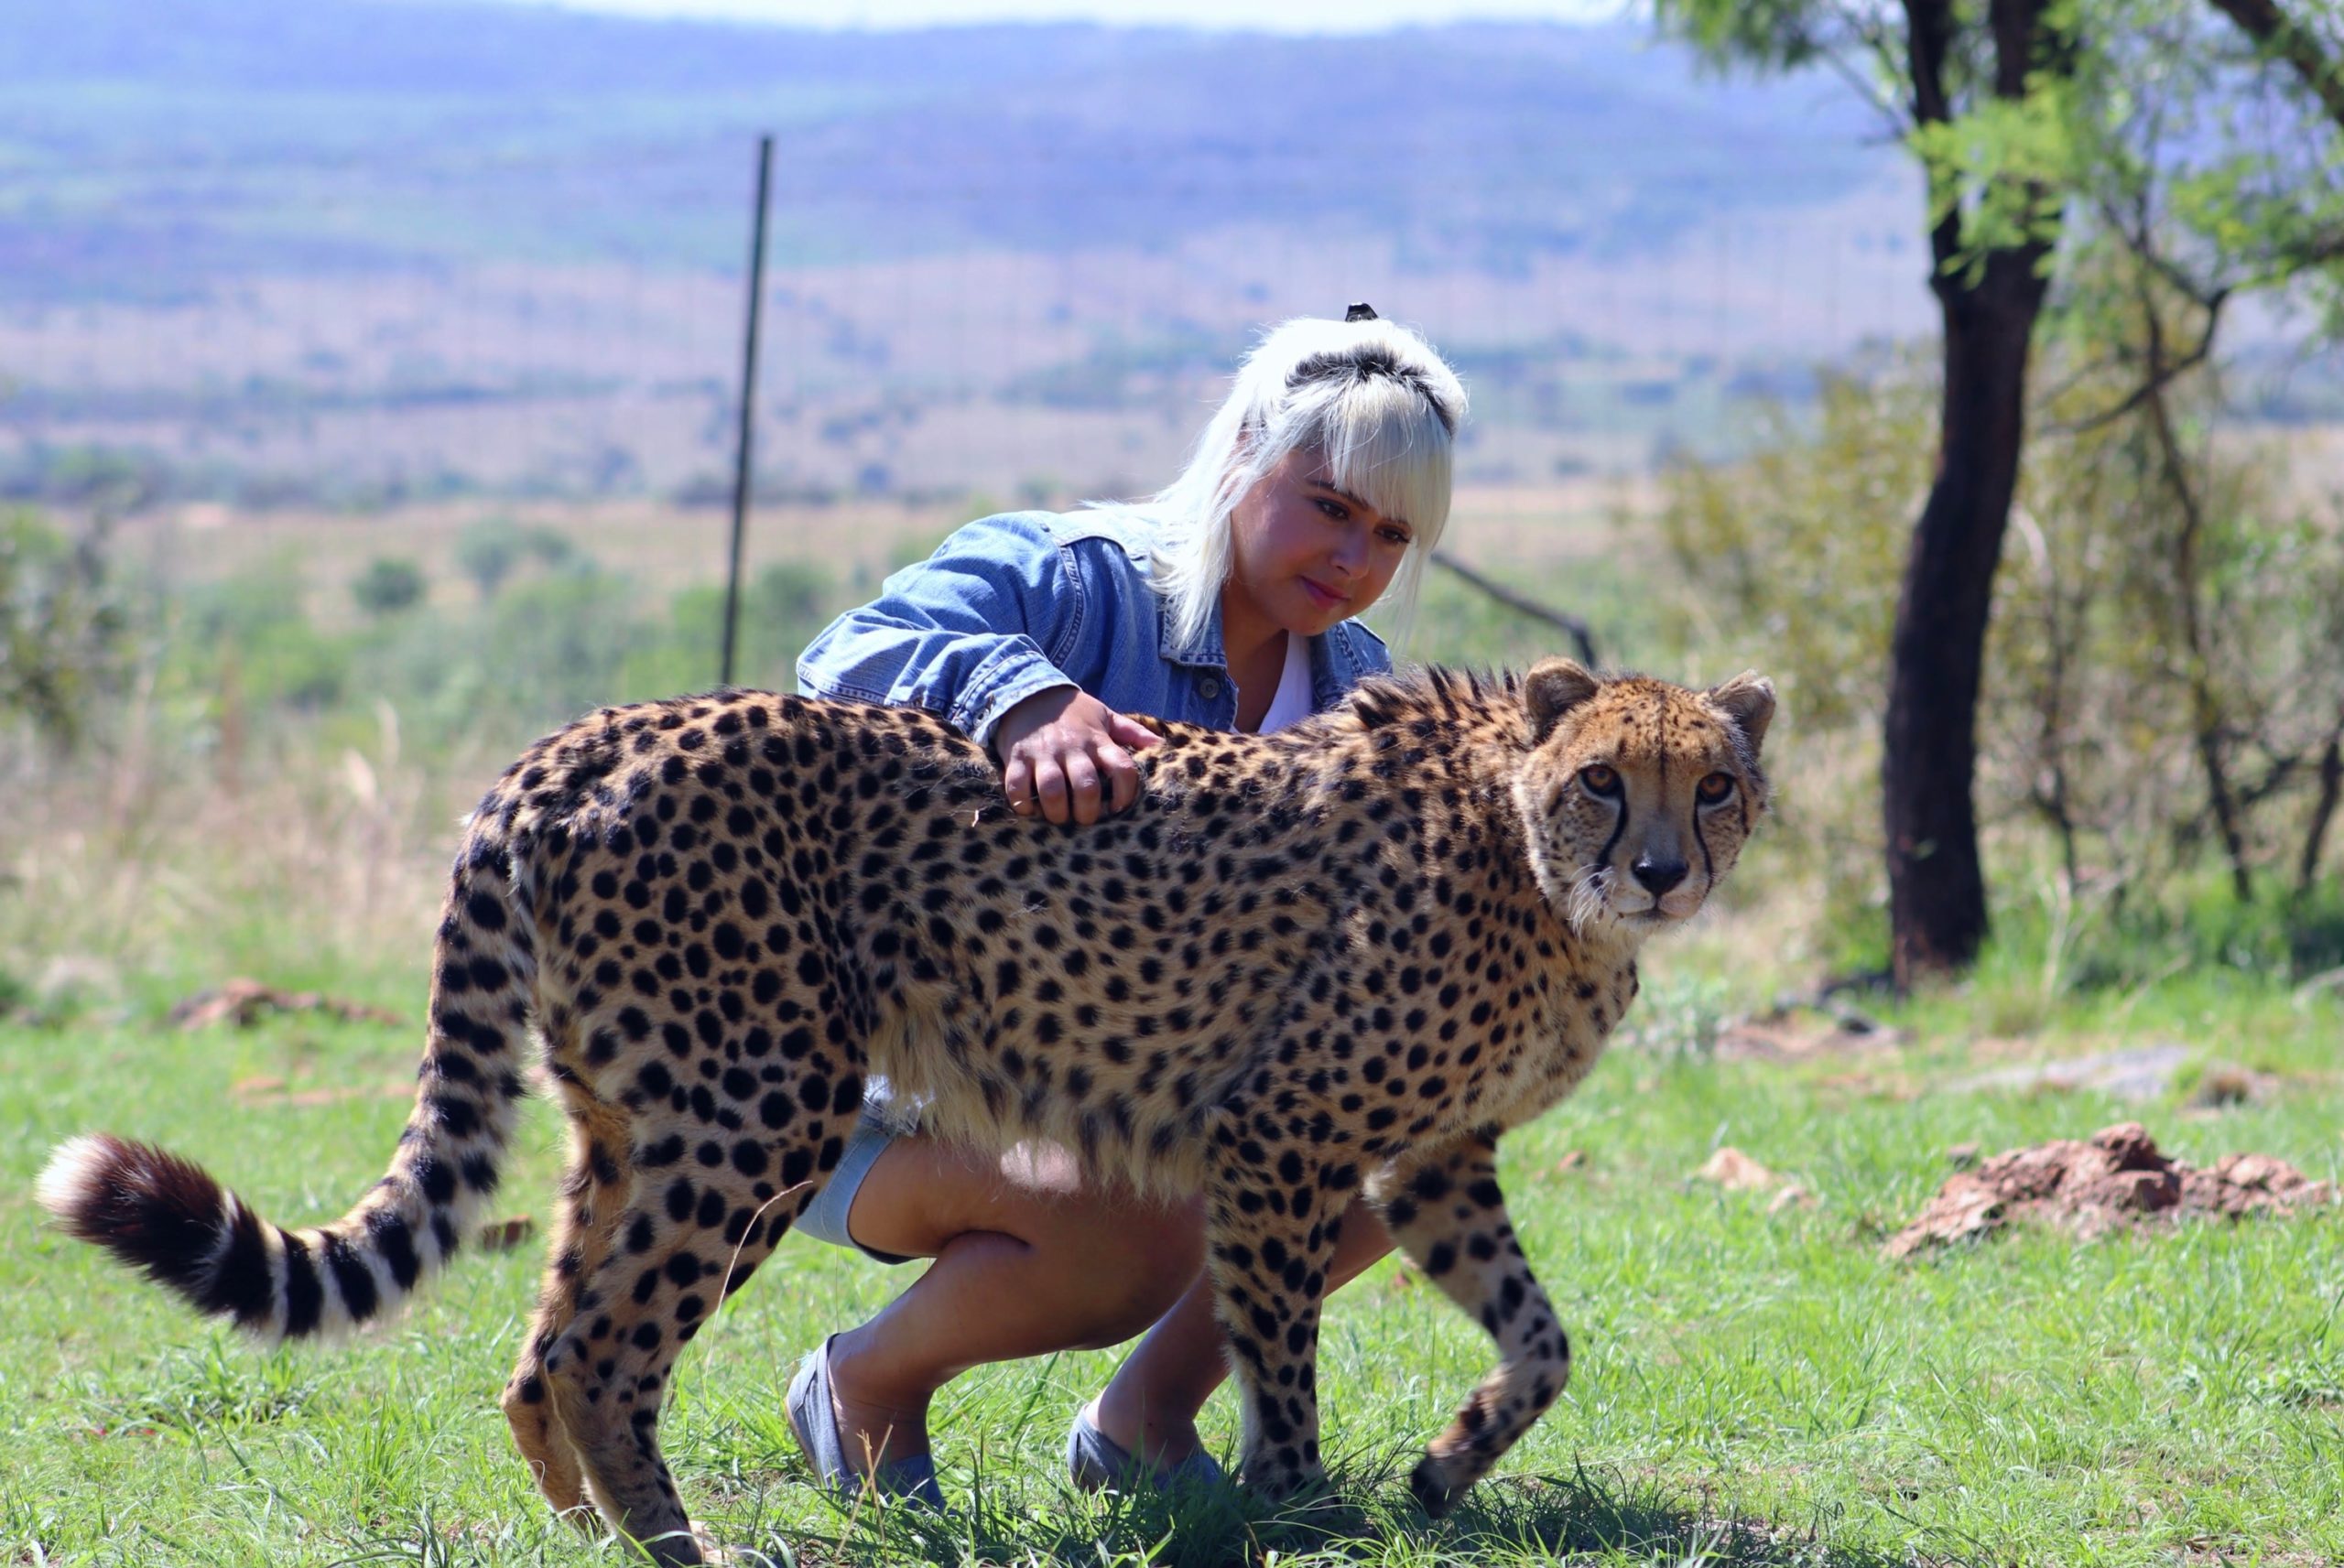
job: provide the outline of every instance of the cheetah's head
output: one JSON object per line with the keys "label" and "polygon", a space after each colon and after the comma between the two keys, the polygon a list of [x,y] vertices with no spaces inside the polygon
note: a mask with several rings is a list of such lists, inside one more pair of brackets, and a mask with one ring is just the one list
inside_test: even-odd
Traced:
{"label": "cheetah's head", "polygon": [[1683,921],[1697,912],[1734,864],[1748,835],[1768,806],[1768,788],[1758,754],[1775,705],[1772,683],[1750,671],[1704,693],[1644,676],[1600,677],[1570,660],[1556,658],[1539,662],[1522,682],[1531,750],[1514,784],[1535,870],[1546,896],[1579,930],[1601,922],[1641,934]]}

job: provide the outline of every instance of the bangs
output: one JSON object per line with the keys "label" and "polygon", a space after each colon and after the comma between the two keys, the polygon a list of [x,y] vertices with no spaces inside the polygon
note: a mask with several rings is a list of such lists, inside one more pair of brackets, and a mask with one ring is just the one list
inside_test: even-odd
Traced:
{"label": "bangs", "polygon": [[1450,505],[1453,445],[1441,412],[1416,388],[1398,379],[1379,376],[1326,387],[1326,395],[1311,396],[1316,388],[1303,389],[1289,407],[1296,425],[1290,439],[1275,445],[1323,454],[1328,480],[1390,519],[1406,524],[1416,535],[1415,545],[1426,552],[1435,546],[1446,524]]}
{"label": "bangs", "polygon": [[1427,562],[1449,519],[1453,439],[1466,415],[1467,391],[1437,352],[1415,330],[1370,314],[1338,320],[1305,318],[1272,330],[1241,364],[1234,384],[1173,483],[1143,503],[1105,504],[1145,519],[1157,532],[1152,553],[1152,576],[1180,645],[1191,645],[1212,622],[1233,566],[1232,519],[1235,507],[1249,489],[1297,452],[1318,460],[1317,476],[1411,530],[1411,542],[1380,603],[1394,640],[1405,637]]}

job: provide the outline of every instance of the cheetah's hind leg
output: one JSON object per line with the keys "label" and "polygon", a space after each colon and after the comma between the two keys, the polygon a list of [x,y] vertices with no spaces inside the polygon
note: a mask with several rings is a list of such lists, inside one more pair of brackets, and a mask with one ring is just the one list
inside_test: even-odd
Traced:
{"label": "cheetah's hind leg", "polygon": [[610,1255],[615,1241],[631,1185],[615,1152],[630,1147],[632,1117],[622,1108],[599,1098],[574,1079],[563,1085],[571,1143],[561,1195],[559,1217],[550,1240],[538,1305],[522,1354],[499,1400],[516,1444],[542,1495],[556,1512],[591,1529],[591,1506],[576,1446],[556,1415],[545,1376],[545,1357],[579,1313],[584,1280]]}
{"label": "cheetah's hind leg", "polygon": [[1500,1365],[1483,1379],[1411,1474],[1410,1487],[1427,1513],[1438,1518],[1505,1454],[1561,1393],[1569,1372],[1569,1345],[1544,1291],[1529,1271],[1497,1184],[1494,1143],[1472,1137],[1448,1146],[1412,1153],[1373,1173],[1367,1195],[1392,1235],[1417,1268],[1493,1337],[1501,1354]]}
{"label": "cheetah's hind leg", "polygon": [[[583,1276],[576,1311],[544,1354],[544,1378],[558,1421],[578,1454],[587,1488],[605,1518],[663,1564],[700,1563],[702,1549],[660,1449],[657,1428],[675,1359],[730,1294],[742,1286],[820,1188],[822,1157],[837,1158],[826,1119],[807,1116],[782,1131],[738,1134],[716,1165],[697,1159],[635,1172],[630,1201],[615,1219],[613,1243]],[[641,1116],[635,1130],[642,1148],[683,1147],[684,1134],[705,1142],[706,1125],[688,1116]]]}

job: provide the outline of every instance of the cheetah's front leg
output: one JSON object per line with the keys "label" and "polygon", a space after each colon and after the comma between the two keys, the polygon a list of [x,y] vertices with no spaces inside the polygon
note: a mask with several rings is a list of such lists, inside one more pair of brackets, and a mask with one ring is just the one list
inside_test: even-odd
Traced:
{"label": "cheetah's front leg", "polygon": [[1340,1217],[1359,1184],[1355,1166],[1323,1164],[1313,1147],[1298,1141],[1278,1143],[1272,1130],[1227,1110],[1215,1132],[1215,1159],[1208,1184],[1207,1262],[1214,1285],[1216,1308],[1241,1395],[1244,1428],[1239,1471],[1248,1486],[1276,1500],[1308,1490],[1323,1481],[1316,1392],[1316,1350],[1321,1306]]}
{"label": "cheetah's front leg", "polygon": [[1492,1335],[1502,1352],[1500,1365],[1482,1380],[1411,1474],[1410,1487],[1428,1514],[1441,1515],[1508,1450],[1559,1394],[1568,1376],[1568,1342],[1518,1245],[1496,1179],[1494,1141],[1478,1137],[1401,1157],[1371,1175],[1367,1199],[1415,1264]]}

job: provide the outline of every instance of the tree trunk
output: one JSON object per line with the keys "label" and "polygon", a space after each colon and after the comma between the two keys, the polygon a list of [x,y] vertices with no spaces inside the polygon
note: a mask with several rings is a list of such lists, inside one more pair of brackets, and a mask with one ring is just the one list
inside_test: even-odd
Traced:
{"label": "tree trunk", "polygon": [[2344,792],[2344,713],[2340,715],[2323,749],[2318,767],[2319,791],[2301,852],[2295,892],[2298,900],[2308,898],[2316,883],[2327,834]]}
{"label": "tree trunk", "polygon": [[2031,334],[2047,290],[2036,246],[1991,254],[1975,280],[1942,273],[1934,280],[1943,311],[1945,367],[1938,470],[1914,535],[1896,614],[1884,734],[1883,784],[1894,977],[1900,989],[1924,977],[1959,969],[1974,957],[1987,932],[1988,919],[1972,795],[1977,709],[1993,580],[2019,474]]}
{"label": "tree trunk", "polygon": [[[2035,231],[2026,242],[1975,258],[1966,253],[1963,209],[1947,169],[1930,168],[1932,281],[1943,319],[1944,383],[1937,474],[1913,537],[1893,633],[1883,776],[1894,980],[1901,991],[1923,977],[1961,969],[1977,955],[1989,924],[1972,795],[1977,708],[1994,578],[2020,470],[2030,336],[2046,297],[2052,236]],[[1984,21],[1993,45],[1991,92],[2005,102],[2025,98],[2035,72],[2071,75],[2073,38],[2049,0],[1987,0]],[[1920,126],[1951,124],[1957,102],[1949,90],[1961,14],[1954,0],[1904,0],[1914,120]],[[2057,194],[2041,187],[2030,192],[2037,219],[2058,220]]]}

